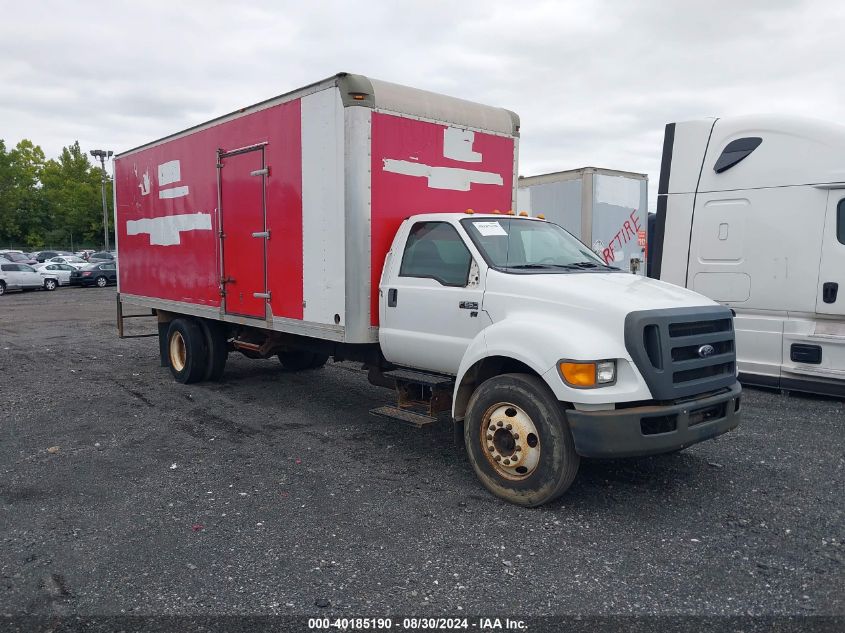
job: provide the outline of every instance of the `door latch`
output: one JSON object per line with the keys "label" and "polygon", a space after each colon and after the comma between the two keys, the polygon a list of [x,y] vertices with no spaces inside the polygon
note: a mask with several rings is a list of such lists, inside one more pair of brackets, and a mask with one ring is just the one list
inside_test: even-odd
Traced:
{"label": "door latch", "polygon": [[459,302],[459,309],[478,310],[479,306],[478,307],[478,302],[463,301]]}
{"label": "door latch", "polygon": [[270,237],[270,231],[268,230],[266,231],[254,232],[251,234],[253,238],[260,238],[269,239]]}
{"label": "door latch", "polygon": [[397,288],[391,288],[388,292],[388,307],[397,307],[398,292]]}
{"label": "door latch", "polygon": [[822,298],[824,302],[828,304],[832,304],[836,302],[838,293],[838,283],[834,282],[827,282],[823,284]]}
{"label": "door latch", "polygon": [[253,293],[253,297],[255,298],[268,300],[271,299],[271,294],[268,290],[268,292],[264,293],[259,292]]}

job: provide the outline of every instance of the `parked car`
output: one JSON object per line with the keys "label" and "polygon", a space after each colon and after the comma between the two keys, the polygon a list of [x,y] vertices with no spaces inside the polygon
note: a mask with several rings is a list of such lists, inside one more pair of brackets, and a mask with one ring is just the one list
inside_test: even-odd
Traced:
{"label": "parked car", "polygon": [[30,265],[37,263],[35,259],[32,258],[27,254],[21,251],[7,250],[5,251],[0,251],[0,256],[14,263],[20,263]]}
{"label": "parked car", "polygon": [[0,279],[0,295],[5,294],[6,290],[23,290],[36,289],[55,290],[59,283],[59,278],[50,271],[44,275],[31,266],[25,264],[9,263],[0,263],[0,272],[4,275]]}
{"label": "parked car", "polygon": [[113,262],[117,259],[112,253],[103,251],[99,251],[91,254],[88,259],[89,263],[109,262]]}
{"label": "parked car", "polygon": [[51,258],[47,261],[51,263],[59,263],[68,264],[76,268],[81,268],[89,264],[89,262],[82,258],[75,255],[64,255]]}
{"label": "parked car", "polygon": [[71,272],[69,280],[70,285],[93,286],[104,287],[111,283],[117,283],[117,269],[116,262],[109,262],[93,263],[88,265],[83,268]]}
{"label": "parked car", "polygon": [[91,249],[82,249],[84,250],[76,251],[75,255],[84,259],[87,261],[90,256],[96,252],[95,250]]}
{"label": "parked car", "polygon": [[72,253],[65,251],[46,250],[48,251],[41,251],[34,254],[37,263],[43,263],[48,260],[54,257],[72,255]]}
{"label": "parked car", "polygon": [[56,263],[49,261],[44,263],[35,265],[34,268],[45,278],[53,276],[57,277],[59,285],[70,285],[70,276],[73,271],[78,270],[78,267],[70,264],[62,263]]}

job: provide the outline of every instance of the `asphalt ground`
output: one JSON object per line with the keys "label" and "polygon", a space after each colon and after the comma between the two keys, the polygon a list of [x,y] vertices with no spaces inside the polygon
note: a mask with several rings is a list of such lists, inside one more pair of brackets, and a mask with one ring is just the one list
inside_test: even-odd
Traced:
{"label": "asphalt ground", "polygon": [[[845,616],[845,503],[845,405],[842,401],[746,389],[741,427],[725,436],[669,456],[611,461],[584,461],[574,485],[559,501],[538,509],[524,509],[499,502],[481,487],[447,426],[420,431],[368,415],[369,409],[390,402],[391,392],[369,385],[364,374],[347,363],[301,373],[286,372],[278,362],[232,354],[222,383],[183,386],[158,363],[156,338],[118,340],[114,324],[115,290],[64,288],[54,292],[9,293],[0,298],[0,616],[251,615],[398,617],[403,615],[596,616]],[[131,331],[153,331],[153,320],[135,319]]]}

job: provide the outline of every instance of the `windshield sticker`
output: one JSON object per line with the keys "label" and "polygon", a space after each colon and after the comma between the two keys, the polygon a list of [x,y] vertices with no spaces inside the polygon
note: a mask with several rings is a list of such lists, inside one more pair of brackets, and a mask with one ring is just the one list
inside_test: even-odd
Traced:
{"label": "windshield sticker", "polygon": [[507,233],[497,220],[490,222],[475,222],[474,225],[481,235],[486,237],[489,236],[507,236]]}

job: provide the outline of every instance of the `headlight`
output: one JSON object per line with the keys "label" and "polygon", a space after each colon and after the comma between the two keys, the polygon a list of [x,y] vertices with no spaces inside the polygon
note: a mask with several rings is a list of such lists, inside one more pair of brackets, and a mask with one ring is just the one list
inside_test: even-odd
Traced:
{"label": "headlight", "polygon": [[561,360],[558,364],[559,373],[566,384],[575,388],[594,388],[614,384],[616,380],[616,360],[587,361],[575,361]]}

